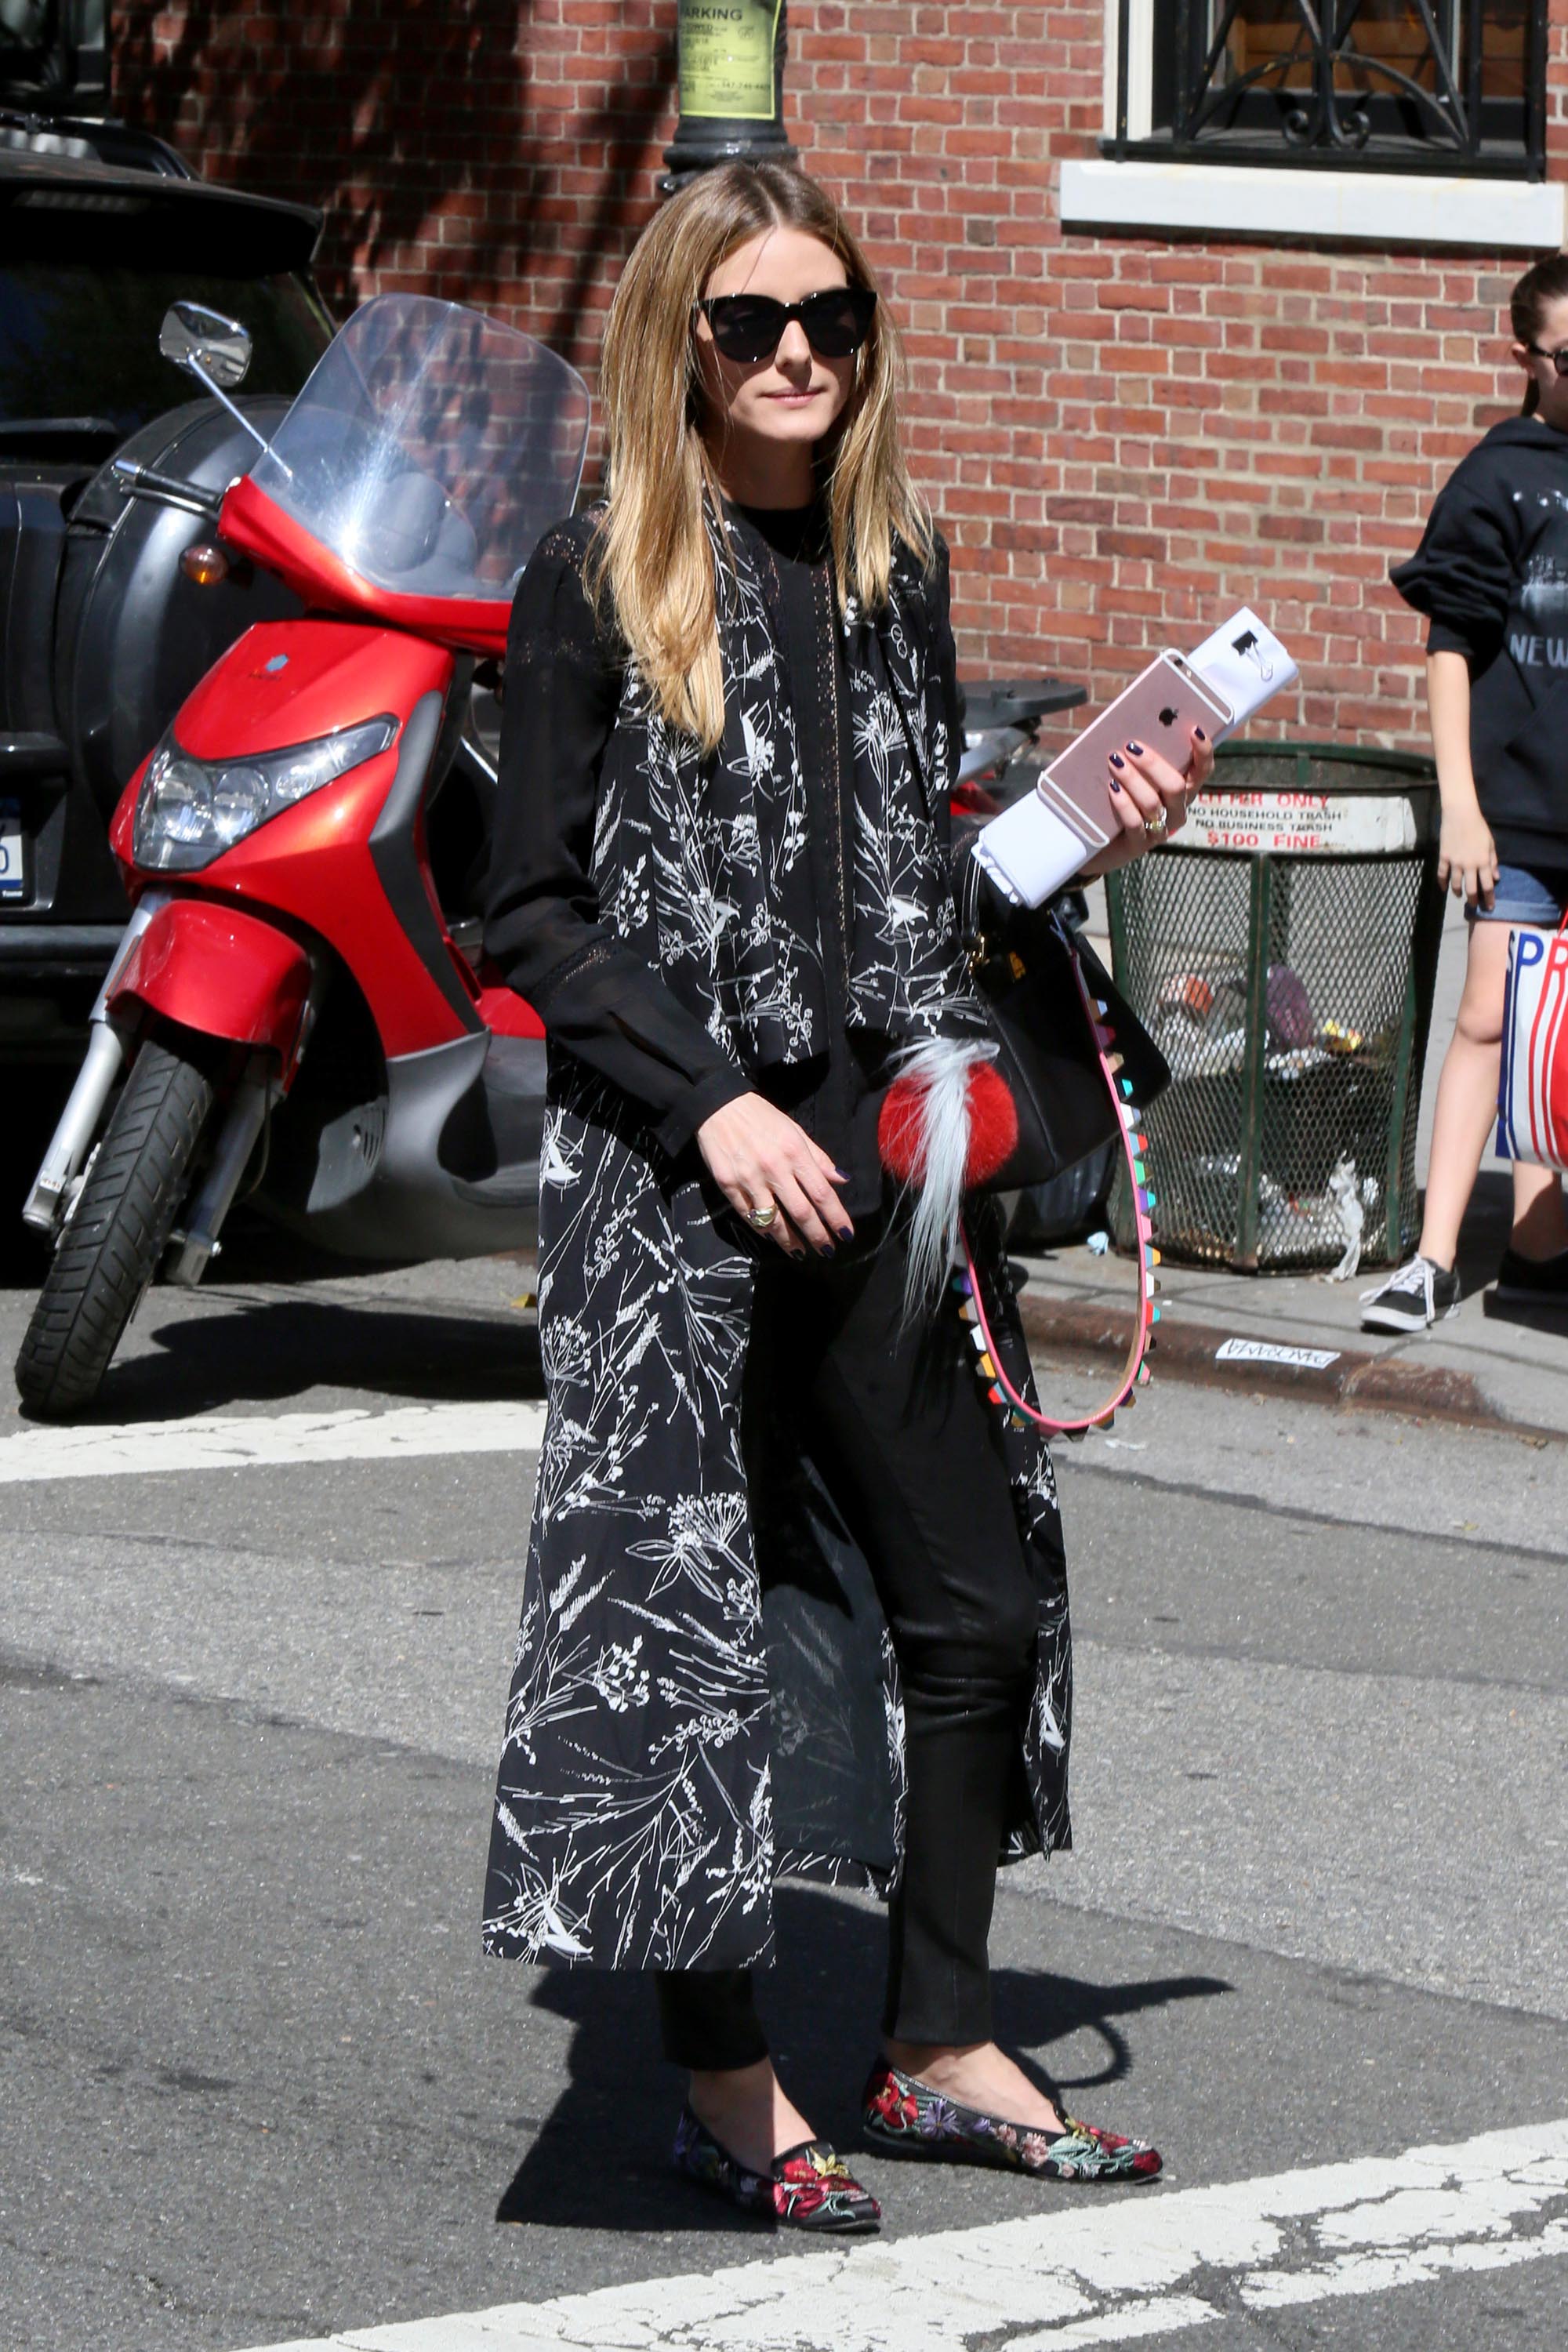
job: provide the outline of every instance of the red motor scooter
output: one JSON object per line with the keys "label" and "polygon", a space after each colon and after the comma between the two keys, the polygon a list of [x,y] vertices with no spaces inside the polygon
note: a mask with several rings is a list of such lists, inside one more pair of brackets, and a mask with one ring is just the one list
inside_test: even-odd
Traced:
{"label": "red motor scooter", "polygon": [[[31,1412],[58,1418],[89,1404],[153,1274],[193,1286],[218,1248],[226,1217],[243,1190],[279,1220],[336,1252],[383,1261],[477,1255],[533,1242],[544,1081],[542,1025],[480,958],[477,899],[496,777],[467,730],[476,667],[503,652],[511,592],[540,532],[574,506],[586,443],[589,399],[575,372],[531,340],[458,305],[393,294],[365,305],[341,331],[249,472],[216,499],[202,488],[127,467],[125,490],[189,509],[209,530],[181,560],[194,580],[247,561],[268,568],[301,595],[306,617],[254,625],[213,666],[126,788],[110,835],[135,908],[93,1013],[86,1059],[23,1213],[56,1239],[55,1255],[16,1363],[19,1393]],[[193,303],[174,306],[160,345],[218,399],[244,375],[245,331]]]}

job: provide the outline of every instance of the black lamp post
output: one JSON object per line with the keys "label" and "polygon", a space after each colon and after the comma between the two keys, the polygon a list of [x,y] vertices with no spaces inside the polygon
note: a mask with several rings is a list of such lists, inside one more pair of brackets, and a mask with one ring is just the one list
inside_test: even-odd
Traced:
{"label": "black lamp post", "polygon": [[783,129],[783,81],[787,43],[786,0],[679,0],[678,26],[679,112],[674,141],[664,155],[668,170],[660,184],[662,193],[670,194],[702,171],[730,160],[797,160]]}

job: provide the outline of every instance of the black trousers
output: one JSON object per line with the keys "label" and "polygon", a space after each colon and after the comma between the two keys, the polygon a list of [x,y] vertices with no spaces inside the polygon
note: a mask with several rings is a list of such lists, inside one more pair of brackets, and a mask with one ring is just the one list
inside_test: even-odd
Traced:
{"label": "black trousers", "polygon": [[[1005,1472],[996,1414],[974,1373],[967,1332],[949,1312],[906,1325],[902,1312],[905,1256],[899,1224],[843,1260],[766,1263],[757,1282],[746,1414],[767,1408],[753,1384],[784,1381],[816,1462],[871,1570],[900,1670],[908,1781],[903,1874],[889,1906],[889,1951],[883,2031],[905,2042],[969,2043],[991,2038],[988,1939],[1002,1834],[1021,1766],[1018,1735],[1033,1677],[1037,1608]],[[767,2054],[748,1970],[670,1972],[658,1980],[665,2055],[683,2067],[744,2067]]]}

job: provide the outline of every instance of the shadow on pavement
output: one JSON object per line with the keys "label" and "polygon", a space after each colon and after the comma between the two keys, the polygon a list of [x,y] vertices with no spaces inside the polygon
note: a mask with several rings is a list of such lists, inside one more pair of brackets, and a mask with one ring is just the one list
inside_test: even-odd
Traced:
{"label": "shadow on pavement", "polygon": [[[1499,1265],[1510,1236],[1512,1211],[1512,1178],[1509,1170],[1483,1170],[1478,1179],[1460,1229],[1457,1259],[1462,1297],[1485,1290],[1496,1280]],[[1495,1310],[1489,1301],[1485,1311],[1489,1315]]]}
{"label": "shadow on pavement", "polygon": [[[638,1975],[560,1969],[540,1970],[531,2002],[574,2022],[567,2086],[500,2199],[495,2218],[506,2223],[631,2231],[691,2229],[752,2236],[770,2231],[766,2219],[744,2216],[707,2190],[674,2177],[668,2161],[682,2078],[658,2058],[652,1987]],[[852,2160],[859,2144],[858,2094],[873,2053],[886,1947],[884,1914],[796,1885],[781,1888],[777,1904],[781,1965],[763,1976],[760,2000],[779,2068],[819,2132]],[[1056,2077],[1068,2094],[1121,2079],[1131,2071],[1133,2053],[1125,2021],[1179,2001],[1215,1997],[1233,1990],[1226,1979],[1198,1975],[1115,1984],[999,1967],[993,1976],[998,2038],[1037,2074],[1052,2048],[1086,2031],[1100,2037],[1106,2054],[1101,2067]]]}
{"label": "shadow on pavement", "polygon": [[246,1402],[296,1399],[313,1389],[374,1390],[376,1395],[431,1403],[543,1397],[536,1328],[519,1313],[506,1319],[479,1312],[423,1312],[412,1308],[268,1298],[248,1307],[159,1321],[156,1293],[142,1308],[142,1337],[155,1348],[111,1366],[94,1410],[75,1417],[84,1425],[170,1419]]}
{"label": "shadow on pavement", "polygon": [[1486,1292],[1481,1309],[1485,1320],[1561,1339],[1565,1328],[1563,1305],[1499,1299],[1489,1293],[1510,1237],[1513,1196],[1511,1172],[1505,1169],[1482,1169],[1460,1230],[1458,1260],[1462,1296],[1468,1298],[1478,1292]]}
{"label": "shadow on pavement", "polygon": [[307,1286],[315,1283],[340,1281],[360,1276],[381,1275],[429,1262],[416,1257],[399,1261],[350,1256],[323,1247],[320,1242],[290,1231],[242,1201],[225,1223],[221,1258],[212,1267],[209,1277],[215,1287],[244,1288],[255,1286],[287,1284]]}

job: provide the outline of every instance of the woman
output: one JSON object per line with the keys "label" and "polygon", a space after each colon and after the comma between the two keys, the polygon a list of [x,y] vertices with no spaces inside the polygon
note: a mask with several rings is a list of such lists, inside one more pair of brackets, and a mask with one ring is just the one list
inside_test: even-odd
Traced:
{"label": "woman", "polygon": [[[1442,814],[1436,880],[1465,899],[1469,929],[1464,990],[1438,1082],[1421,1233],[1415,1255],[1363,1297],[1363,1326],[1407,1333],[1458,1312],[1458,1233],[1496,1118],[1510,929],[1517,924],[1555,929],[1568,911],[1568,780],[1563,776],[1562,674],[1568,635],[1568,255],[1553,254],[1526,271],[1510,293],[1511,359],[1524,375],[1521,413],[1495,425],[1460,463],[1438,496],[1415,555],[1391,572],[1394,587],[1428,622],[1426,672],[1429,717]],[[1568,1307],[1568,1223],[1561,1179],[1546,1167],[1514,1161],[1511,1234],[1496,1278],[1497,1299],[1551,1309]]]}
{"label": "woman", "polygon": [[[484,1935],[492,1953],[656,1970],[666,2054],[691,2073],[675,2161],[742,2203],[816,2230],[874,2229],[879,2209],[789,2100],[771,2064],[749,1971],[773,1958],[773,1881],[786,1871],[879,1886],[891,1895],[884,2042],[865,2100],[875,2145],[1080,2177],[1136,2178],[1159,2169],[1154,2151],[1073,2123],[992,2041],[986,1948],[997,1859],[1068,1843],[1068,1614],[1054,1484],[1044,1444],[986,1404],[951,1290],[910,1305],[911,1220],[882,1176],[876,1122],[895,1057],[923,1040],[984,1034],[958,935],[946,845],[946,782],[961,745],[944,558],[899,449],[893,336],[858,245],[823,189],[784,166],[716,169],[668,204],[638,244],[615,297],[603,356],[610,482],[605,506],[547,535],[521,582],[512,619],[487,946],[550,1033],[550,1101],[541,1178],[540,1330],[549,1402],[498,1795]],[[1131,746],[1111,772],[1126,856],[1184,813],[1184,779]],[[1028,1372],[997,1237],[988,1234],[988,1302],[1020,1385]]]}

